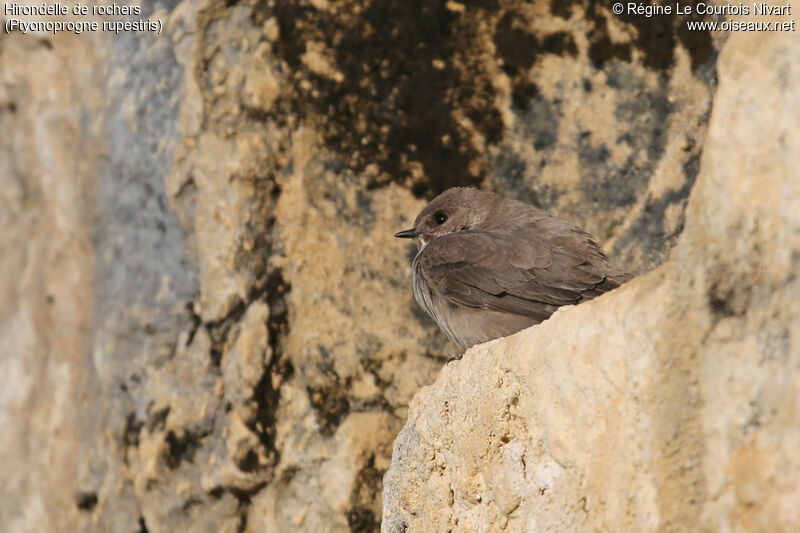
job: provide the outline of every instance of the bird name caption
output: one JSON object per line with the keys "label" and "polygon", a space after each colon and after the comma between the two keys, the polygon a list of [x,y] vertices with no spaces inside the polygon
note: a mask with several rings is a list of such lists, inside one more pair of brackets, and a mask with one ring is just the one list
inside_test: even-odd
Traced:
{"label": "bird name caption", "polygon": [[[7,34],[18,32],[23,34],[60,33],[111,32],[117,34],[124,32],[151,32],[159,35],[164,27],[161,19],[140,18],[136,20],[120,20],[120,17],[141,17],[141,7],[134,5],[122,5],[114,3],[103,5],[90,5],[79,3],[69,6],[57,2],[53,3],[17,4],[19,3],[3,3],[4,27]],[[106,17],[112,20],[101,20]],[[85,17],[92,17],[91,21]]]}
{"label": "bird name caption", "polygon": [[[714,17],[710,20],[690,20],[684,21],[688,30],[693,31],[769,31],[775,32],[796,31],[795,20],[786,18],[792,16],[791,3],[777,4],[764,2],[742,3],[721,2],[717,3],[662,3],[654,4],[639,2],[617,2],[612,5],[612,12],[617,15],[634,16],[649,18],[664,15]],[[718,20],[725,17],[741,17],[743,16],[759,16],[767,20],[738,20],[730,19]],[[769,16],[779,18],[775,20],[768,20]]]}

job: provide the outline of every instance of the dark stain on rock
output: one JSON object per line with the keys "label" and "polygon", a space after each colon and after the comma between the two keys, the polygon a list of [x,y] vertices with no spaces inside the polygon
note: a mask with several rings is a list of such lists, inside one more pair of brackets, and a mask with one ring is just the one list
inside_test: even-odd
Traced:
{"label": "dark stain on rock", "polygon": [[609,162],[610,152],[606,145],[593,143],[590,131],[580,132],[577,144],[578,159],[584,171],[584,178],[579,185],[584,195],[589,202],[597,204],[624,207],[633,204],[636,200],[638,185],[630,180],[638,180],[646,183],[646,178],[636,172],[632,160],[622,169]]}
{"label": "dark stain on rock", "polygon": [[359,188],[356,193],[356,203],[358,210],[361,225],[370,228],[374,225],[376,218],[375,210],[373,204],[373,200],[371,196],[367,194]]}
{"label": "dark stain on rock", "polygon": [[[273,356],[253,390],[253,394],[250,400],[255,407],[255,415],[252,420],[246,421],[247,426],[258,438],[268,455],[269,463],[274,464],[278,463],[280,453],[275,444],[275,431],[276,413],[280,399],[280,384],[292,377],[294,373],[294,368],[290,360],[285,356],[284,347],[289,328],[287,296],[292,286],[284,279],[282,269],[273,269],[267,276],[260,293],[252,295],[251,299],[265,299],[271,312],[267,323],[269,347]],[[260,467],[259,462],[245,461],[246,464],[238,465],[243,470]]]}
{"label": "dark stain on rock", "polygon": [[625,139],[633,146],[645,146],[648,160],[655,161],[661,158],[667,141],[667,129],[668,119],[673,110],[673,106],[669,101],[665,93],[658,91],[644,92],[637,98],[623,100],[615,111],[615,116],[620,124],[630,124],[625,134],[632,136]]}
{"label": "dark stain on rock", "polygon": [[579,134],[578,147],[578,154],[580,162],[586,166],[595,167],[600,166],[606,163],[611,155],[608,149],[605,145],[593,146],[590,132],[586,131]]}
{"label": "dark stain on rock", "polygon": [[[514,153],[507,149],[500,152],[498,156],[493,159],[493,166],[498,176],[511,188],[514,193],[522,192],[527,189],[524,178],[527,165],[526,161],[518,156]],[[518,198],[518,194],[514,195]]]}
{"label": "dark stain on rock", "polygon": [[683,170],[688,186],[685,196],[682,196],[681,199],[688,197],[688,193],[693,185],[699,172],[700,166],[700,152],[696,152],[690,156],[683,165]]}
{"label": "dark stain on rock", "polygon": [[345,392],[344,388],[338,384],[332,386],[312,387],[308,387],[307,391],[310,402],[316,413],[320,427],[320,432],[323,436],[328,437],[332,436],[344,417],[350,412],[350,402]]}
{"label": "dark stain on rock", "polygon": [[531,102],[528,112],[524,115],[523,125],[526,135],[533,139],[533,146],[538,152],[555,146],[558,137],[559,123],[554,105],[544,98],[537,98]]}
{"label": "dark stain on rock", "polygon": [[380,524],[376,518],[375,513],[371,510],[361,506],[349,509],[346,514],[348,524],[352,533],[375,533],[380,532]]}
{"label": "dark stain on rock", "polygon": [[717,319],[721,319],[733,316],[737,314],[732,303],[731,304],[732,296],[731,291],[723,291],[716,287],[712,287],[708,294],[708,304],[713,314]]}
{"label": "dark stain on rock", "polygon": [[91,511],[95,507],[98,502],[98,497],[95,491],[80,491],[75,496],[76,505],[79,510],[86,511]]}
{"label": "dark stain on rock", "polygon": [[[495,91],[480,57],[484,44],[476,21],[497,19],[492,36],[498,57],[512,82],[514,109],[526,111],[539,98],[526,77],[537,58],[545,54],[573,56],[579,52],[573,35],[562,30],[544,36],[532,33],[516,3],[504,4],[506,11],[495,15],[501,8],[497,1],[465,2],[466,15],[448,9],[445,0],[424,1],[360,0],[337,3],[335,9],[318,10],[306,0],[293,3],[258,1],[252,9],[253,24],[259,26],[274,16],[280,34],[273,51],[289,65],[291,89],[282,95],[277,109],[254,119],[278,119],[289,112],[318,128],[328,148],[341,155],[349,169],[358,174],[374,163],[380,171],[368,180],[368,188],[381,187],[393,181],[408,186],[416,196],[429,198],[454,185],[479,185],[489,170],[487,156],[470,141],[477,132],[489,146],[500,144],[505,127],[495,103]],[[612,42],[606,18],[614,15],[592,0],[552,1],[551,12],[567,19],[576,5],[582,5],[591,26],[588,53],[593,65],[603,69],[610,60],[632,61],[634,47],[640,51],[644,67],[667,71],[674,63],[674,47],[681,42],[689,51],[695,69],[712,59],[713,47],[708,32],[683,32],[683,18],[620,16],[621,21],[634,27],[632,42]],[[338,79],[315,72],[303,61],[310,42],[317,43],[330,66],[342,75]],[[540,150],[554,143],[553,125],[534,141]],[[536,113],[547,114],[544,104]]]}
{"label": "dark stain on rock", "polygon": [[534,64],[539,43],[536,37],[525,29],[525,22],[521,21],[520,27],[515,25],[515,21],[519,21],[520,15],[510,10],[501,18],[496,27],[494,35],[494,42],[498,53],[503,62],[503,69],[510,75],[515,75],[521,70],[527,70]]}
{"label": "dark stain on rock", "polygon": [[571,17],[572,5],[576,3],[575,1],[551,0],[550,9],[551,13],[559,17],[564,19],[568,19]]}
{"label": "dark stain on rock", "polygon": [[[377,216],[374,208],[372,196],[361,187],[353,172],[344,165],[325,164],[326,170],[335,175],[335,183],[323,183],[309,184],[309,190],[312,196],[308,202],[321,212],[325,212],[320,200],[325,200],[335,205],[336,212],[341,219],[352,225],[364,228],[369,230],[374,226]],[[355,191],[355,200],[354,204],[348,197],[348,191]],[[341,159],[336,158],[338,162],[342,163]]]}
{"label": "dark stain on rock", "polygon": [[502,149],[492,160],[492,165],[497,176],[508,189],[507,195],[535,206],[546,211],[550,210],[556,205],[559,194],[554,189],[538,182],[531,186],[527,180],[528,164],[524,159],[508,149]]}
{"label": "dark stain on rock", "polygon": [[[471,67],[468,72],[454,62],[454,57],[469,50],[475,40],[474,21],[483,15],[460,16],[447,8],[445,1],[410,0],[403,2],[388,0],[362,0],[337,5],[337,10],[318,11],[305,2],[272,4],[263,1],[253,9],[254,22],[258,25],[275,16],[281,33],[274,50],[296,73],[292,78],[291,111],[313,122],[320,130],[328,147],[343,155],[354,172],[361,172],[368,164],[375,163],[381,171],[368,185],[374,189],[394,181],[411,185],[414,195],[430,197],[453,185],[478,185],[487,169],[482,157],[470,143],[472,133],[456,120],[454,112],[460,109],[472,122],[472,127],[491,143],[498,142],[503,130],[490,84],[475,83],[481,76]],[[343,75],[341,80],[333,80],[311,71],[302,61],[309,41],[322,42],[332,64]],[[468,4],[467,9],[492,10],[497,8],[496,2],[477,2]],[[414,165],[421,165],[425,176],[411,180]]]}
{"label": "dark stain on rock", "polygon": [[568,33],[561,31],[546,35],[542,40],[527,30],[527,23],[520,14],[514,11],[508,11],[501,17],[496,26],[493,39],[498,54],[503,63],[503,70],[512,77],[529,69],[541,54],[550,54],[575,56],[578,51],[573,37]]}
{"label": "dark stain on rock", "polygon": [[510,77],[512,85],[512,109],[519,114],[525,115],[521,121],[528,130],[526,134],[533,138],[534,148],[539,151],[552,146],[556,143],[558,128],[558,121],[553,108],[553,104],[547,101],[540,93],[538,87],[527,79],[527,72],[541,55],[552,54],[563,56],[575,56],[578,52],[574,39],[571,34],[561,31],[552,33],[540,38],[526,30],[527,24],[519,13],[510,10],[501,17],[496,26],[493,39],[497,53],[502,62],[502,69]]}
{"label": "dark stain on rock", "polygon": [[351,505],[346,514],[351,533],[371,533],[380,531],[380,509],[375,508],[376,495],[381,494],[383,489],[382,479],[385,471],[375,469],[375,456],[371,455],[366,463],[357,474],[354,485],[354,490],[351,496]]}
{"label": "dark stain on rock", "polygon": [[[593,141],[591,131],[580,132],[576,143],[579,161],[585,177],[580,186],[588,202],[619,207],[625,207],[633,204],[640,193],[647,185],[648,181],[663,153],[667,142],[667,121],[673,109],[663,90],[647,90],[639,79],[632,74],[626,65],[608,68],[608,84],[638,95],[632,99],[622,100],[614,113],[618,123],[627,125],[625,131],[615,142],[628,144],[631,148],[631,155],[622,163],[615,163],[611,160],[609,147]],[[643,150],[646,158],[639,157]]]}
{"label": "dark stain on rock", "polygon": [[505,127],[499,111],[493,107],[485,110],[477,109],[469,109],[466,114],[474,124],[482,124],[482,131],[488,144],[496,145],[502,139],[504,128]]}
{"label": "dark stain on rock", "polygon": [[169,469],[173,470],[179,467],[182,462],[192,462],[195,454],[200,445],[201,436],[192,434],[189,430],[184,430],[183,435],[178,435],[171,429],[166,435],[164,442],[166,446],[162,453],[162,458]]}
{"label": "dark stain on rock", "polygon": [[515,84],[512,90],[512,106],[516,112],[525,111],[529,110],[529,102],[533,99],[540,98],[540,93],[538,87],[535,83],[523,81]]}
{"label": "dark stain on rock", "polygon": [[241,318],[246,310],[246,304],[242,301],[237,299],[230,309],[227,314],[218,320],[206,322],[205,326],[212,343],[209,355],[214,369],[219,369],[226,342],[231,329]]}
{"label": "dark stain on rock", "polygon": [[122,439],[123,447],[138,447],[139,443],[139,435],[144,423],[142,420],[138,419],[134,412],[129,412],[126,417],[122,431]]}
{"label": "dark stain on rock", "polygon": [[[710,33],[706,31],[690,31],[685,21],[681,21],[677,29],[677,35],[680,42],[689,52],[691,59],[691,67],[693,71],[697,71],[711,60],[715,58],[716,53],[711,38]],[[700,20],[701,18],[696,15],[687,20]]]}
{"label": "dark stain on rock", "polygon": [[689,157],[683,167],[686,179],[680,189],[668,192],[659,198],[648,199],[638,218],[632,223],[628,231],[616,244],[612,252],[614,257],[622,257],[625,249],[635,242],[641,244],[642,254],[654,256],[664,249],[664,243],[676,238],[683,231],[683,215],[679,224],[669,234],[664,225],[664,214],[668,206],[676,203],[685,204],[699,171],[699,162],[700,158],[699,153]]}
{"label": "dark stain on rock", "polygon": [[[629,161],[624,167],[620,168],[613,165],[605,169],[598,169],[593,172],[588,169],[581,183],[580,187],[587,202],[597,205],[604,205],[618,207],[624,207],[632,205],[636,200],[638,189],[635,185],[631,185],[631,180],[644,179],[636,170],[636,166]],[[606,151],[604,146],[594,151],[600,159]]]}
{"label": "dark stain on rock", "polygon": [[157,431],[163,431],[166,426],[166,421],[171,408],[168,405],[167,407],[157,410],[149,414],[146,423],[147,429],[151,434]]}
{"label": "dark stain on rock", "polygon": [[252,450],[248,450],[244,457],[237,461],[237,468],[243,472],[250,473],[258,470],[261,466],[258,459],[258,455],[255,450],[250,449]]}
{"label": "dark stain on rock", "polygon": [[556,142],[558,133],[558,125],[557,114],[553,106],[540,92],[536,84],[522,79],[514,80],[512,91],[512,109],[520,115],[520,126],[524,131],[525,137],[533,139],[533,145],[536,150],[543,150],[554,146]]}
{"label": "dark stain on rock", "polygon": [[560,31],[547,35],[543,40],[540,48],[542,52],[564,56],[576,56],[578,52],[574,39],[571,34],[563,31]]}
{"label": "dark stain on rock", "polygon": [[602,69],[605,63],[615,59],[628,62],[631,62],[631,46],[626,43],[616,43],[611,41],[606,19],[602,17],[590,17],[594,24],[593,28],[589,31],[587,36],[590,43],[588,55],[594,67],[598,69]]}
{"label": "dark stain on rock", "polygon": [[535,183],[531,189],[530,188],[525,195],[519,196],[524,200],[546,211],[551,211],[557,205],[560,194],[555,188],[541,183]]}
{"label": "dark stain on rock", "polygon": [[[709,31],[689,31],[685,23],[702,19],[693,8],[693,15],[686,16],[673,14],[648,17],[624,13],[616,16],[609,9],[609,4],[602,4],[593,0],[551,0],[550,11],[554,15],[567,19],[571,16],[573,6],[583,6],[587,19],[593,26],[588,35],[589,41],[589,57],[596,68],[602,68],[611,60],[631,61],[633,47],[640,52],[643,66],[655,70],[666,71],[674,65],[676,44],[680,43],[690,53],[693,72],[713,58],[713,44]],[[611,40],[608,28],[607,17],[613,17],[635,28],[635,37],[628,43],[616,43]],[[686,4],[696,6],[697,1],[691,1]]]}
{"label": "dark stain on rock", "polygon": [[267,482],[260,482],[247,489],[232,487],[226,489],[222,489],[218,487],[212,490],[210,494],[213,498],[220,498],[226,492],[230,493],[237,501],[237,505],[239,514],[239,522],[237,526],[237,533],[242,533],[247,529],[248,521],[248,511],[252,503],[252,497],[259,492],[266,486]]}

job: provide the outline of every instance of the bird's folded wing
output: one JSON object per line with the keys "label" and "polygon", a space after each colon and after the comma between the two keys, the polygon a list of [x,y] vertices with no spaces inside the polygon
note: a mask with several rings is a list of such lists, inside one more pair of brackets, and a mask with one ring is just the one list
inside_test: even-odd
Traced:
{"label": "bird's folded wing", "polygon": [[[418,267],[431,289],[451,303],[544,318],[551,314],[554,306],[573,304],[619,286],[604,270],[613,269],[590,236],[574,226],[545,227],[539,226],[524,226],[512,232],[499,232],[463,231],[442,236],[431,241],[421,253]],[[564,223],[558,219],[550,219],[556,224]]]}

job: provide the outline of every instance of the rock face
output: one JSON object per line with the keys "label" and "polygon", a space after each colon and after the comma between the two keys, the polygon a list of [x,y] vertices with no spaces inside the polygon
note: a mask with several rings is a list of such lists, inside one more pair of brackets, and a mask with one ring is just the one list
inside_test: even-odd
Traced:
{"label": "rock face", "polygon": [[384,489],[383,531],[796,531],[800,526],[800,281],[796,275],[800,257],[800,100],[800,41],[792,34],[743,33],[730,38],[719,59],[719,85],[698,179],[688,203],[686,227],[666,264],[615,291],[583,305],[559,310],[550,320],[511,337],[474,347],[459,363],[446,366],[433,384],[414,396],[407,423],[397,438]]}
{"label": "rock face", "polygon": [[[405,422],[412,396],[435,377],[454,349],[413,301],[408,244],[392,239],[431,197],[450,185],[477,185],[532,202],[593,232],[620,264],[643,274],[665,261],[684,226],[684,205],[696,178],[716,87],[716,60],[724,35],[686,31],[681,18],[618,17],[591,1],[300,0],[296,1],[141,0],[142,18],[162,20],[162,33],[4,34],[0,40],[0,288],[0,523],[4,532],[375,531],[380,527],[383,483],[395,438]],[[733,321],[760,296],[740,293],[745,273],[714,286],[716,306]],[[773,478],[756,478],[742,489],[719,488],[719,506],[750,497],[750,514],[761,508],[760,489]],[[728,213],[740,225],[762,197],[743,189]],[[685,427],[704,427],[688,406],[658,404]],[[660,350],[678,389],[690,379]],[[589,307],[605,321],[614,320],[614,305]],[[511,463],[526,456],[519,440],[506,452]],[[781,354],[784,338],[766,328],[762,332]],[[618,463],[636,476],[656,476],[658,471]],[[768,83],[775,89],[795,72],[788,68]],[[751,453],[767,462],[778,458],[764,446]],[[689,460],[678,442],[669,461]],[[676,429],[656,419],[651,426],[666,435]],[[631,317],[630,333],[653,331]],[[593,462],[611,452],[585,450]],[[761,406],[779,388],[764,389]],[[758,423],[778,415],[759,410]],[[751,473],[747,455],[736,467]],[[749,249],[742,240],[733,251],[744,255]],[[738,406],[745,396],[726,390]],[[554,462],[541,476],[560,473]],[[728,249],[718,261],[738,258]],[[704,397],[699,389],[680,400]],[[641,316],[667,322],[653,311]]]}

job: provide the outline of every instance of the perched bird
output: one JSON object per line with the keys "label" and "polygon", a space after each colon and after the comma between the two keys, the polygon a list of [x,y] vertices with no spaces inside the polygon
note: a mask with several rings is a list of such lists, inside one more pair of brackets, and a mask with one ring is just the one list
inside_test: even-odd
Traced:
{"label": "perched bird", "polygon": [[632,276],[609,262],[593,237],[578,227],[528,204],[471,188],[450,188],[432,200],[417,216],[413,228],[395,234],[399,238],[412,238],[418,249],[413,265],[413,283],[415,299],[455,344],[465,349],[475,344],[509,335],[545,320],[560,306],[580,303],[618,287]]}

